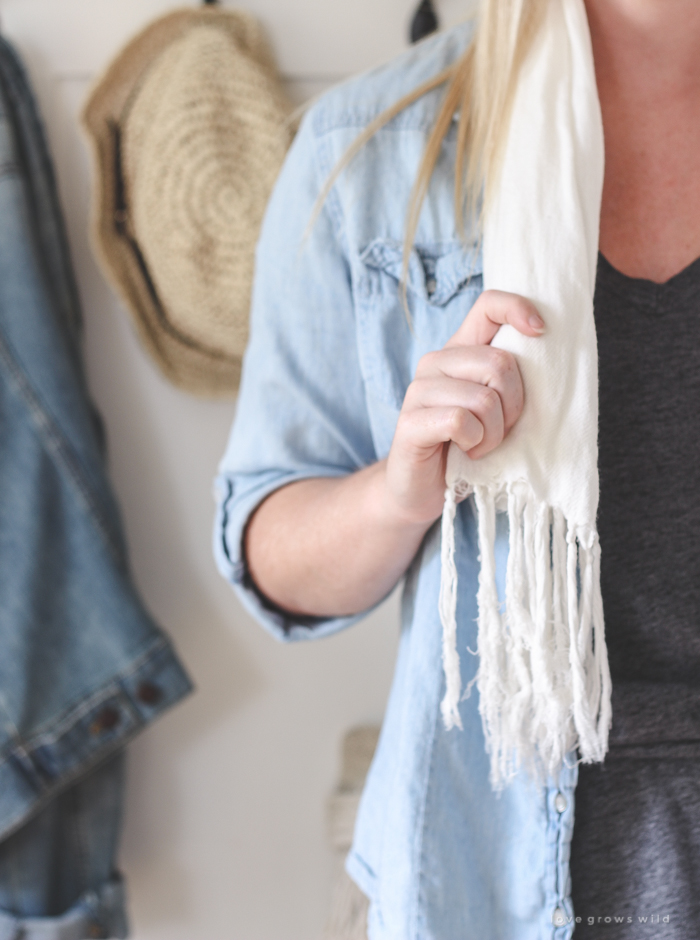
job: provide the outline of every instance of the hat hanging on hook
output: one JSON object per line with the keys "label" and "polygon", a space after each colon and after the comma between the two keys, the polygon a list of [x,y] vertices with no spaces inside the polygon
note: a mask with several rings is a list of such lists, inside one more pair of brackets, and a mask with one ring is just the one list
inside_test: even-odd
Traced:
{"label": "hat hanging on hook", "polygon": [[130,310],[140,337],[166,378],[188,392],[214,397],[236,393],[247,339],[255,247],[267,202],[293,136],[292,105],[287,99],[261,24],[249,12],[222,4],[196,4],[160,16],[127,43],[92,90],[82,115],[93,149],[96,167],[93,237],[101,265]]}
{"label": "hat hanging on hook", "polygon": [[412,43],[417,42],[437,30],[439,25],[437,15],[433,6],[432,0],[421,0],[412,20],[410,30],[410,39]]}

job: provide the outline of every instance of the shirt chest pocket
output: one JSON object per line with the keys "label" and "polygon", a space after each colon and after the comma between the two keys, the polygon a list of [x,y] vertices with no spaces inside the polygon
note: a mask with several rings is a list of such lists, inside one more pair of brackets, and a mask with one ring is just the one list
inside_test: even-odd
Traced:
{"label": "shirt chest pocket", "polygon": [[419,359],[427,352],[441,348],[458,328],[482,290],[481,258],[475,247],[466,247],[459,242],[416,245],[410,253],[406,295],[408,315],[402,301],[400,284],[403,268],[403,246],[401,242],[376,238],[360,253],[355,279],[358,351],[377,454],[380,459],[388,452],[407,387],[413,378]]}

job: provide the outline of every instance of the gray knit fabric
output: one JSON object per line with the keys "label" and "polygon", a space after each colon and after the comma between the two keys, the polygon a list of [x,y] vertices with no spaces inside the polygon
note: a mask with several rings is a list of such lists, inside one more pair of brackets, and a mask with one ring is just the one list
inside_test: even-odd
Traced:
{"label": "gray knit fabric", "polygon": [[601,488],[598,526],[602,549],[601,579],[613,689],[613,723],[610,752],[604,764],[580,766],[571,861],[576,940],[588,937],[604,940],[700,940],[700,489],[697,469],[700,456],[700,258],[663,285],[625,277],[600,257],[595,298],[600,370],[599,460]]}

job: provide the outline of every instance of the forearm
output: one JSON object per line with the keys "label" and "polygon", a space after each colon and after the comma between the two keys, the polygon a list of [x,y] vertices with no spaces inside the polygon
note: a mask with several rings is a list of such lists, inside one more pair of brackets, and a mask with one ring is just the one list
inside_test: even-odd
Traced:
{"label": "forearm", "polygon": [[534,305],[525,298],[499,291],[485,291],[443,349],[423,356],[404,399],[388,459],[340,479],[316,478],[294,483],[277,491],[260,505],[248,525],[245,548],[250,573],[258,588],[274,603],[291,613],[324,616],[353,615],[373,605],[389,592],[409,566],[428,528],[440,516],[444,494],[447,449],[452,441],[475,460],[497,447],[521,415],[524,397],[522,378],[514,356],[489,345],[500,327],[507,323],[526,336],[539,337],[545,326]]}
{"label": "forearm", "polygon": [[247,527],[245,549],[250,573],[259,590],[274,603],[292,613],[323,616],[351,615],[371,607],[390,591],[408,567],[432,521],[416,522],[407,518],[388,496],[386,485],[386,461],[380,462],[343,478],[315,478],[291,484],[276,491],[258,507]]}

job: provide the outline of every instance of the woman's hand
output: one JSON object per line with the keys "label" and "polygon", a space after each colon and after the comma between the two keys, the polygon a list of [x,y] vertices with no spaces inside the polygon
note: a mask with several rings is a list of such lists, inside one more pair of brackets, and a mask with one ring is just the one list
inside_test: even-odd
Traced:
{"label": "woman's hand", "polygon": [[245,550],[249,570],[261,593],[280,607],[292,613],[321,616],[352,614],[370,607],[388,593],[408,567],[430,525],[442,514],[447,446],[452,440],[475,459],[495,449],[516,422],[523,408],[523,385],[515,357],[489,345],[501,325],[508,323],[527,336],[538,336],[545,327],[534,306],[521,296],[489,290],[480,297],[460,327],[442,350],[424,356],[406,395],[388,458],[341,478],[312,478],[292,483],[270,494],[252,515],[246,530]]}
{"label": "woman's hand", "polygon": [[524,335],[535,337],[544,332],[544,324],[533,303],[518,295],[489,289],[482,293],[458,330],[440,351],[427,353],[419,362],[415,378],[407,391],[386,465],[385,482],[389,504],[400,517],[411,523],[430,523],[440,516],[444,500],[446,455],[449,443],[453,441],[473,459],[482,457],[498,446],[519,418],[524,404],[523,383],[515,357],[511,353],[489,346],[501,325],[508,323]]}

